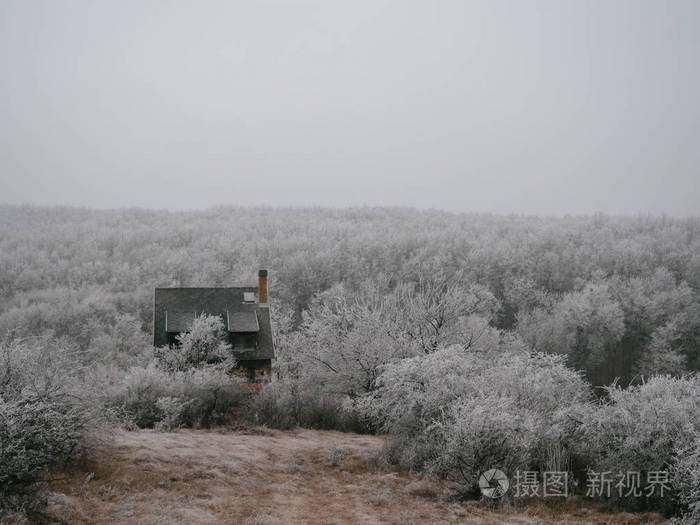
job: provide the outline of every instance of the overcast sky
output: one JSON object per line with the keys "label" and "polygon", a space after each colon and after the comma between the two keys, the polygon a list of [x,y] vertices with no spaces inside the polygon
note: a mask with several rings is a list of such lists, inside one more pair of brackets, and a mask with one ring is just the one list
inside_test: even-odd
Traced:
{"label": "overcast sky", "polygon": [[700,215],[700,1],[423,1],[142,1],[1,1],[0,6],[0,202],[77,205],[95,207],[203,208],[219,204],[320,205],[395,205],[477,212],[551,214],[666,212],[673,215]]}

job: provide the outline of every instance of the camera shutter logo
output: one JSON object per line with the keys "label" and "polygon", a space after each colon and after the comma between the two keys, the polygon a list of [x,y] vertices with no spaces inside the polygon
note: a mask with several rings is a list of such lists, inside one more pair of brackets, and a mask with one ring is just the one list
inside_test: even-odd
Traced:
{"label": "camera shutter logo", "polygon": [[495,499],[502,497],[507,491],[509,487],[509,481],[506,475],[501,471],[497,469],[491,469],[482,473],[479,479],[479,486],[481,491],[484,496]]}

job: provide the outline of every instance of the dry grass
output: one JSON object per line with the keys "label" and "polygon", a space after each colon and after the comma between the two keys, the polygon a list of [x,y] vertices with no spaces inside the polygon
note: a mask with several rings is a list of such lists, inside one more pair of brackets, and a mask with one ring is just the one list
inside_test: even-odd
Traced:
{"label": "dry grass", "polygon": [[297,430],[292,431],[207,432],[190,430],[171,433],[148,431],[118,431],[113,443],[99,451],[94,463],[83,470],[69,473],[65,480],[54,482],[49,509],[57,523],[81,523],[206,524],[210,523],[275,525],[310,524],[431,524],[436,523],[505,524],[616,524],[667,523],[656,515],[604,514],[573,500],[560,508],[540,504],[517,509],[493,509],[481,503],[456,503],[440,499],[442,486],[421,476],[400,471],[369,459],[383,444],[383,438],[326,431]]}

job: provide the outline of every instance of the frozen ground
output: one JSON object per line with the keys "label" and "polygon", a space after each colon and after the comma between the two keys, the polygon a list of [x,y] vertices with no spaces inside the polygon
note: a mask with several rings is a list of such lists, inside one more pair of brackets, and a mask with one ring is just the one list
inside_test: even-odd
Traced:
{"label": "frozen ground", "polygon": [[163,524],[181,523],[194,524],[222,523],[247,525],[382,524],[420,525],[438,523],[501,524],[620,524],[667,523],[656,515],[605,514],[572,500],[560,509],[535,504],[525,508],[493,510],[479,502],[457,503],[440,499],[441,486],[420,476],[371,461],[384,442],[381,437],[312,430],[227,432],[184,430],[172,433],[149,431],[118,431],[111,442],[101,448],[95,460],[54,483],[49,508],[58,522],[102,524],[123,523]]}

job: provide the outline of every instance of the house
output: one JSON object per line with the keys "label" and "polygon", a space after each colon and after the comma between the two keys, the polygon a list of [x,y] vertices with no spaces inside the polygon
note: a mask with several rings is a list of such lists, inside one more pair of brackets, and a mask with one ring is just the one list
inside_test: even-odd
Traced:
{"label": "house", "polygon": [[176,337],[182,332],[190,330],[195,317],[203,313],[220,316],[224,323],[237,363],[235,373],[246,376],[250,381],[257,381],[268,378],[271,373],[271,363],[274,358],[274,349],[269,306],[267,302],[267,270],[259,270],[258,287],[206,288],[155,288],[153,308],[153,342],[155,347],[170,346],[176,343]]}

